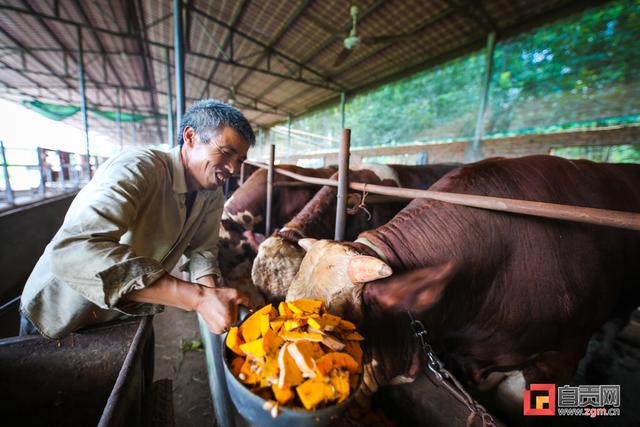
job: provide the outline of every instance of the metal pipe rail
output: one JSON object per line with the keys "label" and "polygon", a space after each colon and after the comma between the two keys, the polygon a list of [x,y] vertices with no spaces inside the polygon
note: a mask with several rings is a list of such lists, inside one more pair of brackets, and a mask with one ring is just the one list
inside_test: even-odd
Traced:
{"label": "metal pipe rail", "polygon": [[[486,196],[392,187],[361,183],[351,182],[348,187],[354,190],[382,195],[412,199],[419,198],[424,198],[441,201],[453,204],[483,209],[578,222],[640,231],[640,213],[611,210],[533,201]],[[337,180],[308,177],[275,167],[275,172],[303,182],[315,184],[337,187]],[[246,162],[261,168],[268,168],[264,163],[248,161]]]}

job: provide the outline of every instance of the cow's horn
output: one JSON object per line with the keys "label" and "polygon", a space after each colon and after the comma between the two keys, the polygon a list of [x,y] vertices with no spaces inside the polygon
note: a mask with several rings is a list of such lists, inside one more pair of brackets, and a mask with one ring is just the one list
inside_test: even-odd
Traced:
{"label": "cow's horn", "polygon": [[308,251],[311,247],[313,244],[317,242],[317,239],[309,238],[304,238],[299,240],[298,241],[298,245],[304,249],[306,251]]}
{"label": "cow's horn", "polygon": [[350,260],[347,271],[350,279],[353,283],[364,283],[387,277],[393,273],[390,267],[380,259],[370,256],[355,256]]}

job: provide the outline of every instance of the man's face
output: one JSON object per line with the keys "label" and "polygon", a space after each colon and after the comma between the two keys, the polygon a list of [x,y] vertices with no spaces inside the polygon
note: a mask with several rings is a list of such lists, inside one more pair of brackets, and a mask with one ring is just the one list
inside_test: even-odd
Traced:
{"label": "man's face", "polygon": [[181,151],[181,155],[185,169],[188,191],[193,191],[201,189],[213,190],[223,185],[230,175],[239,170],[242,163],[246,158],[249,145],[239,133],[230,127],[221,128],[208,142],[202,141],[192,128],[186,127],[183,137],[184,141]]}

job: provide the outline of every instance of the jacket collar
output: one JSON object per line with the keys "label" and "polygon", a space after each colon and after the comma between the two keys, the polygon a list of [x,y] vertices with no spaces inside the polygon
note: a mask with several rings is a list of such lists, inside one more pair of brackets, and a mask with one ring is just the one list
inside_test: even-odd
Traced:
{"label": "jacket collar", "polygon": [[172,188],[175,193],[179,194],[183,194],[188,192],[185,177],[185,171],[184,167],[180,158],[181,146],[179,145],[169,151],[169,155],[172,167],[172,181],[173,183]]}

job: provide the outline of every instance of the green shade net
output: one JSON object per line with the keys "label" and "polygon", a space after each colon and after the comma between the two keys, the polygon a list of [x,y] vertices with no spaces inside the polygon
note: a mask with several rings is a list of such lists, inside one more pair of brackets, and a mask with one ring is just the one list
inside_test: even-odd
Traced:
{"label": "green shade net", "polygon": [[143,121],[152,117],[144,115],[120,112],[106,111],[91,108],[90,111],[101,117],[112,121],[129,122],[136,122]]}
{"label": "green shade net", "polygon": [[80,107],[45,103],[35,100],[30,101],[22,101],[23,105],[28,108],[52,120],[61,121],[75,114],[80,111]]}
{"label": "green shade net", "polygon": [[[42,102],[35,100],[30,101],[22,101],[22,104],[28,108],[52,120],[61,121],[75,114],[81,110],[81,106],[55,104]],[[107,111],[94,108],[87,109],[98,116],[114,122],[139,122],[153,117],[154,116],[121,112]]]}

